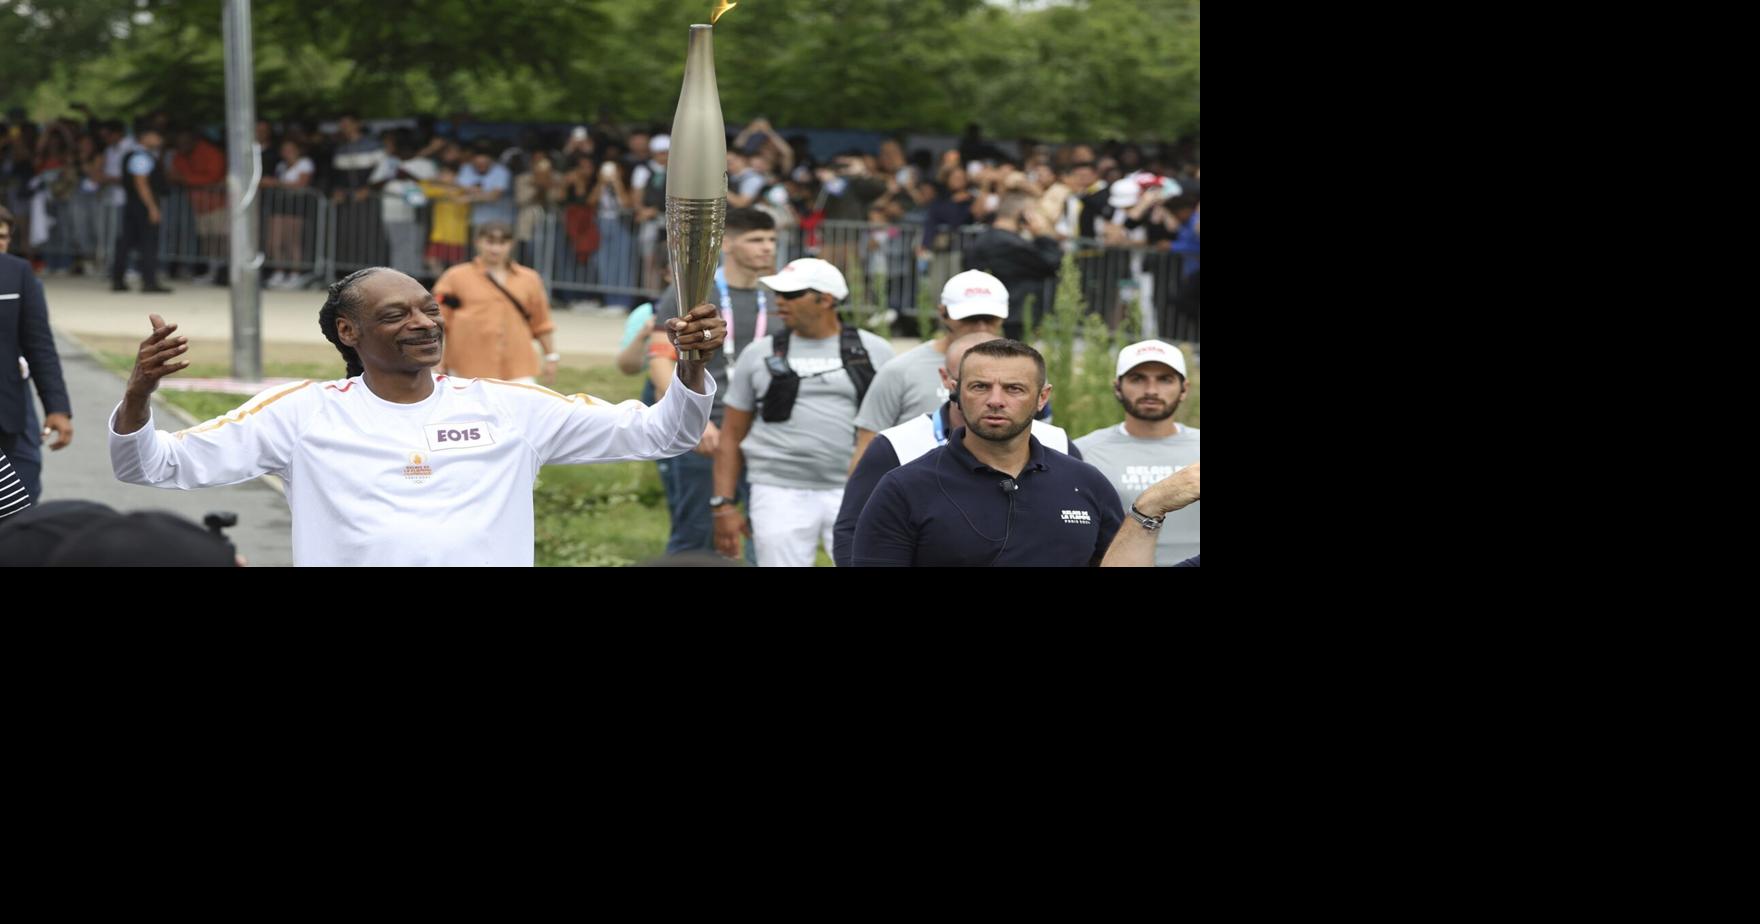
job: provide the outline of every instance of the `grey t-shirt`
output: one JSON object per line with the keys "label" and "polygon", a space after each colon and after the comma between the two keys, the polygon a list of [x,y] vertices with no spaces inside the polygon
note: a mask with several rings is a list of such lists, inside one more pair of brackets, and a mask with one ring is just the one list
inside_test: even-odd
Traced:
{"label": "grey t-shirt", "polygon": [[878,433],[938,408],[948,397],[937,372],[945,363],[945,353],[937,350],[933,340],[908,351],[879,371],[871,385],[855,421],[855,426]]}
{"label": "grey t-shirt", "polygon": [[[1125,433],[1122,423],[1094,431],[1075,440],[1086,462],[1101,470],[1114,485],[1126,511],[1144,490],[1186,466],[1199,461],[1200,433],[1199,429],[1180,426],[1174,436],[1161,439],[1141,439]],[[1199,513],[1200,501],[1168,514],[1157,536],[1156,566],[1172,566],[1183,560],[1199,554]],[[1123,528],[1140,528],[1128,516]]]}
{"label": "grey t-shirt", "polygon": [[[727,292],[734,317],[732,342],[737,356],[744,353],[756,337],[759,299],[760,292],[756,289],[745,289],[729,286]],[[724,414],[723,401],[728,390],[727,351],[725,347],[713,355],[705,367],[719,385],[711,411],[711,420],[718,428],[722,423]],[[669,286],[663,293],[654,310],[655,330],[662,331],[666,320],[679,315],[676,287]],[[783,324],[776,312],[774,296],[764,292],[764,303],[767,315],[765,326],[766,334],[782,330]],[[720,305],[720,289],[712,284],[707,297],[710,304]]]}
{"label": "grey t-shirt", "polygon": [[[755,413],[751,429],[741,445],[750,483],[806,489],[840,488],[845,484],[854,441],[856,406],[855,384],[843,369],[838,337],[807,339],[792,335],[787,361],[802,379],[790,419],[779,423],[763,421],[757,399],[768,391],[771,379],[764,360],[772,354],[772,337],[755,340],[750,349],[741,349],[730,384],[725,389],[727,407]],[[859,334],[874,366],[881,372],[894,355],[888,341],[864,329]]]}

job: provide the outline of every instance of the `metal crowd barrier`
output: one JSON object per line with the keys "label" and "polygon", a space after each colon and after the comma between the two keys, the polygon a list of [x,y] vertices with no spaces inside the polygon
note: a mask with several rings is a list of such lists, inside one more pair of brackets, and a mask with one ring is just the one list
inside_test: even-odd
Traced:
{"label": "metal crowd barrier", "polygon": [[566,296],[593,296],[606,305],[632,306],[658,297],[663,290],[662,277],[666,246],[663,217],[643,221],[632,211],[607,212],[583,205],[545,209],[531,224],[530,263],[549,283],[552,290]]}
{"label": "metal crowd barrier", "polygon": [[[13,212],[15,220],[11,250],[12,254],[33,253],[42,257],[51,272],[67,271],[80,262],[82,269],[101,275],[108,272],[108,260],[116,229],[111,223],[105,205],[108,192],[104,190],[85,191],[83,183],[75,183],[58,197],[52,193],[60,184],[60,170],[49,170],[33,178],[26,187],[0,198]],[[40,214],[48,219],[49,230],[46,240],[34,248],[29,244],[34,230],[29,226],[39,197],[43,207]]]}
{"label": "metal crowd barrier", "polygon": [[[261,188],[256,200],[265,279],[280,277],[290,287],[311,287],[364,267],[385,264],[430,281],[447,267],[471,257],[470,223],[466,212],[446,211],[436,236],[435,211],[460,206],[433,202],[403,186],[340,199],[313,189]],[[664,288],[665,238],[663,219],[577,206],[532,210],[524,222],[516,220],[517,258],[547,279],[556,300],[593,299],[609,305],[631,305],[658,298]],[[811,228],[785,227],[778,232],[778,265],[803,256],[818,256],[840,267],[851,285],[851,308],[903,320],[934,311],[943,282],[969,265],[968,257],[986,226],[969,225],[926,247],[922,224],[824,221]],[[1144,335],[1199,341],[1199,320],[1182,295],[1189,283],[1181,255],[1140,245],[1108,246],[1086,239],[1065,242],[1064,249],[1074,257],[1078,284],[1089,309],[1116,327],[1127,312],[1137,311]],[[216,267],[229,256],[229,227],[224,186],[173,189],[164,199],[160,239],[160,266]],[[57,221],[46,244],[35,249],[56,270],[82,258],[92,260],[99,274],[108,274],[123,208],[109,204],[106,190],[50,202],[48,212]],[[1032,293],[1036,318],[1055,308],[1058,281],[1052,278]]]}

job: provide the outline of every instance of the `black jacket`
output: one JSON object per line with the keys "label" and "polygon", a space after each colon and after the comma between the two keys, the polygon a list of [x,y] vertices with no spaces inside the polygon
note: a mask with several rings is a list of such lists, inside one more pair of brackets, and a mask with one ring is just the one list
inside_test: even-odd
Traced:
{"label": "black jacket", "polygon": [[1018,234],[992,227],[981,235],[966,254],[964,267],[969,270],[981,270],[997,277],[1009,291],[1009,310],[1011,318],[1020,319],[1025,297],[1030,293],[1036,295],[1040,312],[1045,312],[1050,304],[1062,258],[1061,248],[1055,239],[1039,237],[1030,242]]}
{"label": "black jacket", "polygon": [[1077,235],[1081,240],[1098,241],[1100,234],[1097,225],[1102,222],[1109,222],[1115,212],[1110,203],[1110,193],[1108,185],[1100,184],[1097,189],[1077,196],[1083,204],[1078,219]]}
{"label": "black jacket", "polygon": [[159,208],[163,211],[170,186],[161,153],[150,151],[143,147],[129,153],[124,159],[122,187],[124,191],[127,208],[144,214],[146,210],[145,203],[141,197],[133,174],[128,171],[128,163],[139,153],[153,158],[153,171],[148,176],[148,185]]}
{"label": "black jacket", "polygon": [[26,261],[12,255],[0,254],[0,433],[17,434],[24,430],[26,401],[29,397],[17,363],[21,355],[29,362],[31,374],[46,414],[71,414],[71,406],[49,325],[46,302],[41,284]]}

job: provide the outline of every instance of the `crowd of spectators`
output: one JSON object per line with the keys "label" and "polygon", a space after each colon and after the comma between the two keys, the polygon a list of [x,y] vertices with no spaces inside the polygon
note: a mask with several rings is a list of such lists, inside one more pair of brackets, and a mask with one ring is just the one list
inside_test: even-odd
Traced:
{"label": "crowd of spectators", "polygon": [[[465,258],[472,229],[488,220],[515,227],[518,261],[534,266],[539,245],[554,248],[552,265],[582,270],[568,281],[596,284],[610,304],[631,304],[639,291],[658,290],[664,256],[663,206],[669,139],[657,126],[609,124],[514,128],[473,122],[468,116],[378,121],[375,132],[354,112],[332,120],[260,120],[256,126],[263,189],[265,284],[296,288],[313,284],[312,203],[321,197],[331,204],[338,252],[376,250],[377,259],[431,282],[446,266]],[[974,124],[954,147],[906,149],[890,137],[871,150],[814,151],[806,133],[785,137],[761,118],[731,134],[727,157],[729,205],[757,207],[772,215],[784,240],[797,235],[803,250],[850,269],[866,254],[870,271],[914,278],[898,288],[906,300],[918,277],[931,287],[961,269],[966,250],[984,228],[1057,241],[1062,250],[1136,245],[1154,255],[1194,254],[1199,170],[1192,145],[987,142]],[[201,259],[174,262],[169,273],[226,281],[225,155],[222,130],[177,124],[166,111],[153,112],[129,126],[77,106],[81,115],[38,124],[15,108],[0,125],[0,199],[19,219],[13,248],[49,274],[99,272],[101,209],[122,204],[122,166],[138,132],[151,125],[167,140],[160,157],[182,215]],[[547,219],[566,233],[538,234]]]}

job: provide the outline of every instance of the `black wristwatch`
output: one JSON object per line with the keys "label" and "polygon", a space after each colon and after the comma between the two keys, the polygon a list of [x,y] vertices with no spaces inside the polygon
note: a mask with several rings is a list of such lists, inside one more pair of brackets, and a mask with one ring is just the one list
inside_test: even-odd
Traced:
{"label": "black wristwatch", "polygon": [[1141,512],[1132,504],[1129,509],[1131,514],[1144,529],[1152,531],[1161,529],[1166,515],[1151,517]]}
{"label": "black wristwatch", "polygon": [[735,498],[723,496],[710,496],[708,504],[712,509],[735,503]]}

